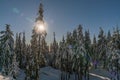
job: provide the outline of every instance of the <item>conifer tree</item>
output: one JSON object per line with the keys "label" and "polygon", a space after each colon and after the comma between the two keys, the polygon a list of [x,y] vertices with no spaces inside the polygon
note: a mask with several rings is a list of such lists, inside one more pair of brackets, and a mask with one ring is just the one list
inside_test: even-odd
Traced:
{"label": "conifer tree", "polygon": [[86,52],[85,47],[83,34],[82,30],[82,26],[80,24],[77,30],[78,33],[77,36],[76,44],[73,46],[73,50],[74,54],[72,59],[73,61],[73,63],[72,68],[75,73],[75,80],[82,80],[82,78],[84,74],[84,70],[86,70],[83,68],[87,66],[85,64],[87,63],[87,59],[86,54],[87,56]]}
{"label": "conifer tree", "polygon": [[32,71],[31,78],[31,79],[36,80],[40,79],[39,78],[39,68],[38,57],[38,53],[37,40],[37,36],[38,36],[36,32],[35,27],[34,28],[32,32],[31,46],[32,59],[33,61],[31,64],[31,71],[32,69],[31,73]]}
{"label": "conifer tree", "polygon": [[86,53],[86,58],[85,71],[85,79],[86,77],[89,78],[89,73],[88,75],[89,71],[89,68],[90,64],[89,66],[90,57],[92,56],[91,47],[91,42],[89,30],[87,31],[85,31],[85,39],[84,37],[85,41],[84,39],[85,43],[85,47]]}
{"label": "conifer tree", "polygon": [[55,63],[57,58],[55,57],[57,56],[58,44],[56,41],[55,32],[53,34],[54,38],[53,42],[52,46],[53,44],[52,48],[53,52],[52,50],[53,55],[52,64],[53,67],[55,67]]}
{"label": "conifer tree", "polygon": [[22,54],[22,64],[23,68],[25,68],[26,60],[26,54],[27,56],[26,51],[26,43],[25,32],[23,32],[22,45],[21,44],[22,48],[21,50]]}
{"label": "conifer tree", "polygon": [[85,46],[86,50],[89,55],[93,55],[89,53],[91,53],[90,47],[91,49],[91,42],[89,30],[87,31],[85,31],[85,36],[84,40],[85,42]]}
{"label": "conifer tree", "polygon": [[6,24],[6,29],[7,30],[3,31],[0,32],[2,36],[0,36],[1,45],[2,49],[2,63],[3,61],[2,66],[2,71],[3,75],[7,75],[12,77],[15,78],[17,73],[17,70],[15,69],[19,68],[16,66],[18,66],[16,60],[14,50],[14,44],[13,33],[10,29],[10,25]]}
{"label": "conifer tree", "polygon": [[31,49],[30,45],[27,45],[26,48],[26,55],[27,53],[26,58],[26,66],[25,71],[26,75],[25,80],[29,80],[32,79],[32,73],[33,61],[32,63],[33,59],[33,55],[31,53]]}
{"label": "conifer tree", "polygon": [[96,36],[94,35],[92,47],[92,51],[93,55],[92,56],[93,64],[96,70],[97,67],[98,59],[96,56],[98,55],[97,52],[97,43]]}
{"label": "conifer tree", "polygon": [[12,67],[11,65],[12,69],[12,73],[11,73],[13,80],[16,79],[17,80],[17,77],[19,73],[20,68],[19,70],[19,64],[16,60],[16,53],[14,53],[12,61]]}
{"label": "conifer tree", "polygon": [[36,18],[35,25],[32,32],[31,47],[31,52],[33,56],[33,60],[32,65],[33,63],[32,69],[33,75],[32,73],[33,79],[34,80],[39,80],[39,74],[40,66],[41,68],[44,64],[45,66],[45,61],[44,54],[43,56],[41,49],[42,51],[42,45],[41,47],[42,43],[42,40],[45,39],[45,38],[47,34],[45,30],[43,31],[42,31],[39,29],[38,29],[40,25],[44,25],[43,14],[43,7],[42,3],[40,3],[39,12],[38,13],[38,17]]}
{"label": "conifer tree", "polygon": [[18,33],[16,33],[16,37],[15,44],[15,49],[16,59],[18,63],[19,61],[19,56],[20,58],[19,54],[19,50],[18,47],[19,49],[18,43],[19,45],[18,38]]}
{"label": "conifer tree", "polygon": [[113,78],[111,79],[118,80],[120,79],[120,74],[119,76],[120,70],[120,51],[119,47],[120,41],[119,42],[120,38],[120,35],[119,30],[117,27],[113,34],[112,38],[109,44],[109,50],[110,50],[108,55],[109,63],[108,62],[109,66],[108,67],[111,72],[115,72],[117,74],[111,74],[115,77],[111,77]]}
{"label": "conifer tree", "polygon": [[99,55],[98,53],[99,57],[98,57],[101,65],[102,64],[103,64],[103,68],[107,67],[105,66],[106,64],[106,49],[107,45],[106,40],[106,35],[105,37],[104,32],[102,28],[100,26],[100,31],[98,37],[98,49]]}
{"label": "conifer tree", "polygon": [[22,70],[23,68],[23,66],[22,62],[23,64],[23,59],[22,48],[22,44],[21,33],[19,33],[18,40],[18,45],[17,43],[18,47],[18,54],[17,52],[18,56],[19,66]]}

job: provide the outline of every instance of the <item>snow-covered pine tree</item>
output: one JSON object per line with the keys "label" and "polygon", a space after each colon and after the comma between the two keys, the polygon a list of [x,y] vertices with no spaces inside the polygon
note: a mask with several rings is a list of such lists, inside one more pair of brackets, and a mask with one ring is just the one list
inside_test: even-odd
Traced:
{"label": "snow-covered pine tree", "polygon": [[26,61],[25,74],[26,72],[25,80],[29,80],[32,79],[32,69],[33,63],[32,65],[33,61],[32,63],[33,59],[33,55],[31,53],[31,47],[32,46],[28,45],[26,47],[26,55],[27,53],[26,57]]}
{"label": "snow-covered pine tree", "polygon": [[26,50],[26,43],[25,32],[23,32],[22,45],[20,46],[22,46],[21,50],[22,54],[22,65],[24,69],[26,65],[26,55],[27,57]]}
{"label": "snow-covered pine tree", "polygon": [[110,42],[109,43],[109,52],[108,57],[109,61],[108,65],[109,64],[108,66],[109,70],[112,75],[111,77],[113,78],[111,79],[118,80],[120,79],[120,47],[119,49],[120,41],[120,35],[119,30],[117,27],[116,30],[114,32]]}
{"label": "snow-covered pine tree", "polygon": [[[19,68],[23,69],[22,60],[23,56],[22,58],[22,42],[21,37],[21,33],[19,33],[18,40],[16,45],[18,45],[15,47],[19,47],[16,49],[18,49],[17,53],[15,54],[17,54],[17,58],[19,62]],[[16,40],[17,40],[17,39],[16,38]]]}
{"label": "snow-covered pine tree", "polygon": [[104,32],[102,28],[100,26],[100,31],[98,37],[98,47],[97,45],[98,50],[97,48],[99,55],[98,53],[99,64],[103,66],[103,68],[106,68],[106,52],[107,48],[106,35],[105,37]]}
{"label": "snow-covered pine tree", "polygon": [[31,78],[29,79],[38,80],[39,80],[39,69],[38,56],[38,48],[37,43],[38,45],[37,40],[37,38],[38,36],[36,32],[36,27],[34,27],[32,33],[31,46],[31,52],[32,56],[31,65]]}
{"label": "snow-covered pine tree", "polygon": [[90,54],[92,57],[91,50],[91,42],[89,30],[87,31],[85,31],[85,36],[84,40],[85,44],[85,48],[89,56]]}
{"label": "snow-covered pine tree", "polygon": [[48,61],[48,65],[51,66],[52,66],[53,57],[52,50],[52,43],[50,43],[49,48],[49,52],[48,57],[49,55]]}
{"label": "snow-covered pine tree", "polygon": [[[49,53],[49,48],[45,39],[45,37],[41,40],[41,52],[43,54],[43,57],[44,59],[43,59],[45,63],[42,65],[45,66],[48,65],[49,62],[49,57],[48,56],[50,55],[48,54]],[[45,35],[46,36],[46,35]]]}
{"label": "snow-covered pine tree", "polygon": [[52,50],[52,57],[53,55],[52,60],[52,67],[56,67],[55,64],[57,58],[55,57],[57,56],[58,44],[56,40],[55,33],[56,32],[53,32],[53,36],[54,40],[53,38]]}
{"label": "snow-covered pine tree", "polygon": [[[91,46],[91,42],[89,30],[87,31],[85,31],[85,36],[84,40],[85,44],[84,42],[85,46],[86,54],[86,58],[85,71],[85,79],[86,77],[89,78],[89,65],[90,67],[89,61],[92,59],[90,59],[93,54],[92,55]],[[89,80],[89,79],[88,78],[88,80]]]}
{"label": "snow-covered pine tree", "polygon": [[[70,74],[72,73],[72,55],[73,55],[73,51],[72,51],[72,36],[71,36],[72,34],[71,33],[67,33],[67,38],[66,38],[66,42],[64,43],[64,38],[63,38],[63,47],[62,47],[63,52],[61,53],[61,62],[60,63],[62,66],[62,68],[64,72],[63,72],[63,76],[65,77],[65,80],[69,80],[70,79]],[[64,73],[65,72],[65,73]]]}
{"label": "snow-covered pine tree", "polygon": [[[45,45],[45,39],[47,34],[46,30],[44,30],[42,31],[42,30],[40,30],[37,32],[37,35],[38,35],[38,61],[39,61],[39,65],[41,67],[45,66],[46,65],[46,60],[44,54],[42,52],[45,52],[43,50]],[[38,17],[36,18],[36,27],[40,27],[38,25],[43,25],[43,27],[45,27],[45,23],[43,18],[43,12],[45,11],[43,10],[43,4],[41,2],[39,7]],[[37,25],[37,24],[39,24]]]}
{"label": "snow-covered pine tree", "polygon": [[93,53],[92,57],[93,65],[95,69],[97,68],[98,58],[96,57],[97,55],[97,45],[96,36],[94,35],[92,47],[92,55]]}
{"label": "snow-covered pine tree", "polygon": [[38,45],[37,44],[38,48],[38,63],[39,67],[42,67],[46,65],[46,63],[45,54],[44,54],[46,50],[45,49],[45,36],[42,34],[37,34],[38,36],[37,40],[38,39],[37,41]]}
{"label": "snow-covered pine tree", "polygon": [[1,33],[0,39],[2,50],[2,56],[1,54],[2,58],[2,73],[3,75],[7,75],[11,76],[12,70],[13,72],[12,65],[12,61],[14,53],[14,44],[13,33],[10,29],[10,25],[8,24],[6,24],[6,30],[5,31],[1,31],[0,33]]}
{"label": "snow-covered pine tree", "polygon": [[[56,60],[55,64],[56,68],[62,69],[61,68],[61,64],[62,66],[61,62],[62,56],[64,52],[64,48],[65,40],[63,35],[63,38],[61,42],[59,44],[58,50],[56,54]],[[53,60],[53,59],[52,58],[52,60]]]}
{"label": "snow-covered pine tree", "polygon": [[87,62],[87,57],[86,56],[87,54],[85,49],[84,40],[82,29],[82,27],[80,24],[77,30],[78,33],[77,36],[76,44],[73,46],[73,50],[74,54],[72,59],[73,61],[73,63],[72,68],[75,73],[75,80],[82,80],[84,73],[85,75],[84,71],[85,69],[83,68],[87,66],[85,65]]}
{"label": "snow-covered pine tree", "polygon": [[64,41],[60,42],[56,57],[56,67],[60,69],[61,71],[60,79],[63,80],[69,80],[70,78],[70,73],[72,72],[72,68],[71,65],[72,67],[72,62],[71,58],[72,54],[72,50],[69,44],[65,42],[64,38],[63,36],[63,40]]}
{"label": "snow-covered pine tree", "polygon": [[19,64],[16,60],[16,54],[14,53],[12,61],[12,67],[11,65],[12,69],[11,73],[12,79],[13,80],[17,80],[17,77],[19,73],[20,68],[19,70]]}
{"label": "snow-covered pine tree", "polygon": [[45,60],[44,55],[43,55],[41,50],[43,49],[41,49],[42,45],[41,47],[42,41],[42,40],[46,38],[47,32],[46,34],[46,30],[43,30],[39,29],[42,24],[42,27],[46,27],[44,26],[43,13],[43,6],[41,2],[40,4],[38,13],[38,17],[36,18],[35,25],[33,29],[31,43],[31,52],[33,55],[33,70],[32,68],[33,72],[33,80],[39,80],[39,72],[40,66],[41,68],[44,64],[45,66]]}
{"label": "snow-covered pine tree", "polygon": [[72,60],[73,62],[72,68],[75,74],[75,80],[82,80],[84,69],[83,69],[85,65],[85,48],[83,46],[76,42],[75,46],[74,44],[73,52],[74,52]]}
{"label": "snow-covered pine tree", "polygon": [[19,61],[18,57],[19,59],[18,52],[18,33],[16,33],[16,37],[15,44],[15,52],[17,61]]}
{"label": "snow-covered pine tree", "polygon": [[106,39],[107,43],[106,50],[106,56],[107,54],[106,63],[107,69],[109,69],[108,65],[109,67],[109,57],[107,56],[109,56],[111,52],[110,49],[112,40],[112,36],[110,32],[110,31],[109,29]]}

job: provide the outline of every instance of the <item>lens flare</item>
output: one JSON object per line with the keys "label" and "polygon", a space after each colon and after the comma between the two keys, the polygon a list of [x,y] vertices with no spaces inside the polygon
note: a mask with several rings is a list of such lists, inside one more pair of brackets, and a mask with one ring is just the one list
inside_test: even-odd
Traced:
{"label": "lens flare", "polygon": [[43,22],[37,21],[35,24],[37,33],[41,33],[45,32],[46,28],[45,30],[45,26]]}
{"label": "lens flare", "polygon": [[37,26],[39,32],[40,31],[41,33],[41,31],[45,31],[45,29],[44,25],[40,24]]}

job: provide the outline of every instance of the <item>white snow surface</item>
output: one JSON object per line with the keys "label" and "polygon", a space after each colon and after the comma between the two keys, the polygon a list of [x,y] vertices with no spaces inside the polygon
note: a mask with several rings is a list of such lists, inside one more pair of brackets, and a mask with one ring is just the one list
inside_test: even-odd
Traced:
{"label": "white snow surface", "polygon": [[0,80],[11,80],[11,78],[6,76],[2,76],[0,72]]}
{"label": "white snow surface", "polygon": [[[61,74],[60,70],[54,69],[50,67],[43,67],[45,68],[41,68],[40,71],[40,78],[39,76],[40,80],[60,80],[60,72]],[[110,75],[111,77],[110,73],[102,69],[99,69],[95,70],[91,70],[89,74],[90,74],[90,80],[110,80]],[[23,70],[20,70],[20,72],[17,78],[17,80],[24,80],[25,76],[25,74]],[[10,77],[4,76],[3,77],[0,73],[0,80],[11,80]],[[72,75],[70,80],[73,80],[73,75]]]}

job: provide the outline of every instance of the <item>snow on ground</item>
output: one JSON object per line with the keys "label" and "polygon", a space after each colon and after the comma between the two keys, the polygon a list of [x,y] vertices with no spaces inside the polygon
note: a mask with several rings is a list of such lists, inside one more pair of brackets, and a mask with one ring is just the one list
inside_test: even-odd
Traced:
{"label": "snow on ground", "polygon": [[90,75],[90,79],[91,79],[94,80],[92,79],[97,80],[110,80],[110,78],[98,75],[97,74],[89,73]]}
{"label": "snow on ground", "polygon": [[91,70],[89,74],[90,74],[90,79],[95,80],[110,80],[110,76],[111,77],[109,72],[103,69],[94,69],[96,70]]}
{"label": "snow on ground", "polygon": [[60,71],[52,68],[50,67],[44,67],[46,68],[42,68],[40,72],[40,79],[43,80],[59,80],[60,76]]}
{"label": "snow on ground", "polygon": [[[44,67],[46,68],[42,68],[40,72],[40,79],[43,80],[60,80],[60,71],[52,68],[50,67]],[[103,69],[98,69],[94,70],[91,70],[90,73],[90,80],[110,80],[110,73],[108,72]],[[73,74],[70,80],[73,80],[73,76],[74,76]]]}
{"label": "snow on ground", "polygon": [[1,72],[0,74],[0,80],[10,80],[10,78],[9,77],[5,77],[1,75]]}
{"label": "snow on ground", "polygon": [[[60,72],[61,74],[60,70],[57,70],[50,67],[43,67],[45,68],[41,68],[40,73],[40,80],[60,80]],[[103,69],[97,69],[95,70],[91,70],[89,74],[90,74],[90,80],[110,80],[110,73],[106,71]],[[18,77],[17,76],[17,80],[24,80],[25,76],[25,74],[23,70],[21,70]],[[9,77],[5,77],[0,74],[0,80],[10,80],[10,78]],[[70,80],[73,80],[73,76],[75,75],[72,75]]]}

